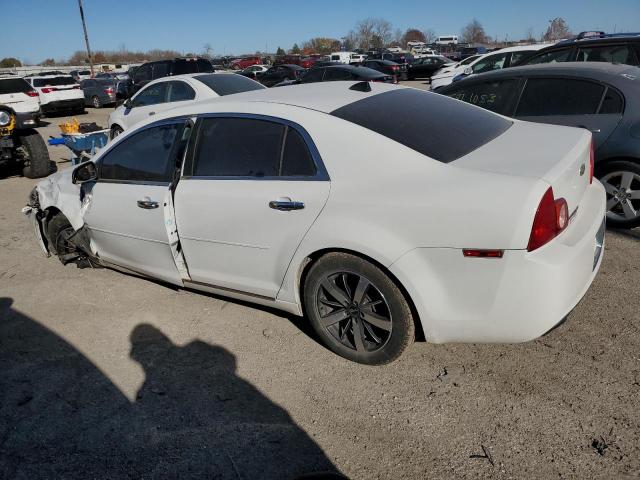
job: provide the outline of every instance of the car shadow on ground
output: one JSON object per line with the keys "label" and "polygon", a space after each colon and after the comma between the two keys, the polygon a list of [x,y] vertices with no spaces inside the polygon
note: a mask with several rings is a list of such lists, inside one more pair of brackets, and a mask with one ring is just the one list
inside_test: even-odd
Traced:
{"label": "car shadow on ground", "polygon": [[[130,357],[144,369],[145,379],[133,403],[83,354],[55,333],[13,308],[11,298],[0,298],[0,478],[151,478],[286,479],[313,472],[338,472],[319,446],[292,419],[285,410],[273,403],[248,382],[236,375],[236,358],[224,348],[197,340],[180,347],[151,324],[138,324],[130,334]],[[344,478],[328,475],[314,478]]]}
{"label": "car shadow on ground", "polygon": [[608,231],[611,232],[618,234],[625,237],[637,240],[640,240],[640,228],[628,229],[619,229],[609,228]]}

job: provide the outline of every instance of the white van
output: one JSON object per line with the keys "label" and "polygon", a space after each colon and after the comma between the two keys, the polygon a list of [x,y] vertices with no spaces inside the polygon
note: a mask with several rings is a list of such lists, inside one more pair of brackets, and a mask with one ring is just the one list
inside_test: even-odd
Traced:
{"label": "white van", "polygon": [[340,52],[335,52],[331,53],[330,58],[330,60],[334,62],[338,62],[346,64],[350,64],[352,55],[355,55],[354,52],[348,52],[342,51]]}
{"label": "white van", "polygon": [[443,36],[437,37],[437,39],[435,43],[438,45],[457,45],[458,43],[458,36],[454,35],[446,35],[448,36]]}

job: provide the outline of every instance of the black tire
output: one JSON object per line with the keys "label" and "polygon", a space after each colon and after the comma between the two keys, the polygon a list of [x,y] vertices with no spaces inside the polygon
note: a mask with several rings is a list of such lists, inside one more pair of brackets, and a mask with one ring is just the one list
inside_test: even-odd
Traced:
{"label": "black tire", "polygon": [[304,309],[315,331],[329,349],[341,356],[356,362],[369,365],[380,365],[389,363],[397,359],[414,340],[415,326],[411,308],[402,292],[390,277],[377,266],[359,257],[344,253],[330,253],[317,260],[311,267],[305,279],[303,287]]}
{"label": "black tire", "polygon": [[99,97],[98,96],[94,96],[91,98],[91,102],[94,108],[98,109],[102,107],[102,104]]}
{"label": "black tire", "polygon": [[18,135],[19,141],[27,157],[23,169],[23,176],[34,179],[47,176],[50,172],[50,159],[47,147],[42,137],[37,131],[31,129],[22,132]]}
{"label": "black tire", "polygon": [[49,241],[50,249],[55,254],[60,257],[60,256],[72,253],[77,249],[65,240],[75,231],[66,217],[59,213],[50,220],[47,225],[47,236]]}
{"label": "black tire", "polygon": [[[640,226],[640,198],[631,198],[640,194],[640,164],[632,161],[624,160],[615,160],[613,161],[605,161],[601,166],[597,166],[597,176],[603,183],[607,192],[607,225],[614,228],[628,229]],[[636,213],[635,218],[627,213],[634,210]],[[628,185],[623,185],[626,179],[631,179]]]}
{"label": "black tire", "polygon": [[120,126],[116,125],[113,125],[111,128],[109,137],[111,141],[123,132],[123,130]]}

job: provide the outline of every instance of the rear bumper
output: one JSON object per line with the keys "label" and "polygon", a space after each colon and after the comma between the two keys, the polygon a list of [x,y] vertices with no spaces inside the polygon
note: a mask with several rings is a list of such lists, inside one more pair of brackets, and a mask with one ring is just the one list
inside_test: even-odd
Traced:
{"label": "rear bumper", "polygon": [[465,258],[460,249],[434,248],[418,248],[407,253],[390,267],[391,272],[402,282],[415,304],[427,339],[434,343],[455,342],[516,343],[532,340],[549,331],[574,309],[589,288],[601,264],[604,244],[605,193],[601,184],[595,180],[585,193],[578,210],[567,229],[551,242],[535,251],[517,250],[506,250],[502,259]]}
{"label": "rear bumper", "polygon": [[83,108],[84,106],[84,98],[80,98],[74,99],[52,101],[41,105],[41,109],[44,113],[69,110]]}

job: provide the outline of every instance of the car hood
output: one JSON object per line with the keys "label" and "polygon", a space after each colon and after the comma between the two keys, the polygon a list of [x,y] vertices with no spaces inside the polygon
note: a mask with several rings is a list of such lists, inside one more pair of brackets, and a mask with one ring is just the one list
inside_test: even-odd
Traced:
{"label": "car hood", "polygon": [[464,71],[463,67],[458,66],[456,67],[444,67],[436,71],[432,78],[434,79],[443,78],[454,76]]}

